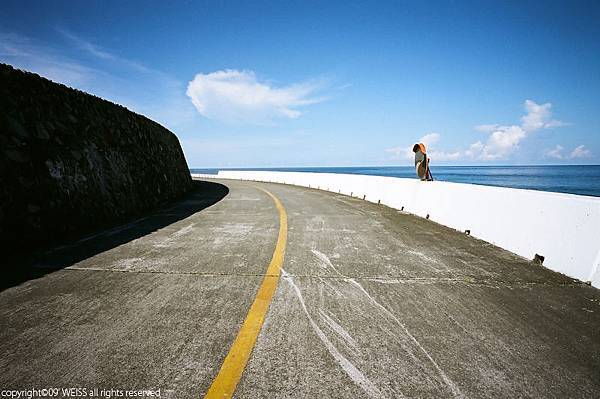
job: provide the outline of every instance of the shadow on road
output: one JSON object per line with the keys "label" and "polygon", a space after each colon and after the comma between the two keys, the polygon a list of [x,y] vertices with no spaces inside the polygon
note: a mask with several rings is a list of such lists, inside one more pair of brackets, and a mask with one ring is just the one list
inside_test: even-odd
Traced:
{"label": "shadow on road", "polygon": [[202,181],[193,181],[194,187],[192,191],[179,200],[166,205],[147,214],[139,216],[123,224],[91,234],[84,236],[70,242],[34,253],[12,254],[3,267],[0,287],[1,291],[29,280],[41,277],[52,272],[69,266],[100,253],[111,249],[151,233],[192,215],[220,201],[229,193],[229,189],[224,185],[212,182]]}

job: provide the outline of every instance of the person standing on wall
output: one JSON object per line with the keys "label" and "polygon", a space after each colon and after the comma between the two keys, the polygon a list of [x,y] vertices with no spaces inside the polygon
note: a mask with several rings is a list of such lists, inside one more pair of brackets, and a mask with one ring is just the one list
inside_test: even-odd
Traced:
{"label": "person standing on wall", "polygon": [[427,157],[425,145],[422,143],[418,143],[413,146],[413,151],[415,154],[415,166],[416,172],[419,178],[423,181],[434,181],[430,171],[429,167],[430,159]]}

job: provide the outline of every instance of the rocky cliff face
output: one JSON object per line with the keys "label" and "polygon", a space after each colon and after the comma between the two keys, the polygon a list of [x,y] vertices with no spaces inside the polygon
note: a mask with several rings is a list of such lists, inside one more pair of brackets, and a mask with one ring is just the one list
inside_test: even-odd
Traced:
{"label": "rocky cliff face", "polygon": [[155,122],[113,103],[0,63],[0,245],[10,250],[35,247],[58,239],[111,224],[181,196],[193,186],[181,147],[175,135]]}

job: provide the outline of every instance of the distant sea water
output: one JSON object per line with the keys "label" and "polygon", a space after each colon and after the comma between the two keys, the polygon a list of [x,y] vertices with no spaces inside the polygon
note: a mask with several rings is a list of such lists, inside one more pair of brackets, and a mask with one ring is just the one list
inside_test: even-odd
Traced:
{"label": "distant sea water", "polygon": [[[552,166],[440,166],[431,168],[434,179],[443,181],[536,190],[592,196],[600,196],[600,165],[577,165],[562,166],[554,165]],[[204,173],[215,174],[220,170],[286,171],[351,174],[385,176],[405,178],[416,178],[414,167],[400,166],[398,167],[305,167],[283,168],[251,168],[191,169],[191,173]]]}

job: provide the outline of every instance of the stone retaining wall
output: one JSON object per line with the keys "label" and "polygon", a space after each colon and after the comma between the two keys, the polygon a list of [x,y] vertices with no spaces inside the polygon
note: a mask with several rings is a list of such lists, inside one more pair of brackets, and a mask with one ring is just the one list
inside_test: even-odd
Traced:
{"label": "stone retaining wall", "polygon": [[0,63],[0,245],[10,250],[36,247],[45,243],[111,224],[181,196],[193,186],[182,150],[176,136],[160,125],[123,107],[86,93],[50,81],[35,74],[18,70]]}

